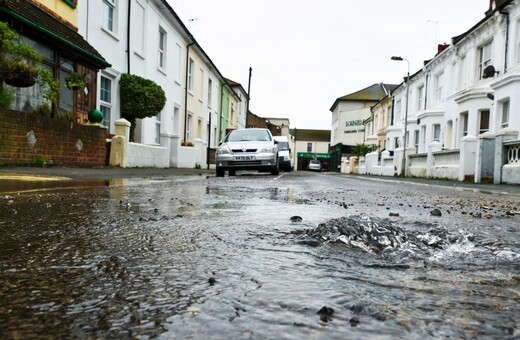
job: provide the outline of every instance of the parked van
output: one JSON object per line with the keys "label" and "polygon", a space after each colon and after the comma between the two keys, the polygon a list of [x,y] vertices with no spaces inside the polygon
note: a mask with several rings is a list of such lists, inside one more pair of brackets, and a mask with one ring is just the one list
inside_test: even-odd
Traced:
{"label": "parked van", "polygon": [[289,141],[287,137],[288,136],[273,136],[274,140],[278,141],[277,145],[279,153],[279,166],[280,170],[283,170],[288,172],[292,171],[291,149],[290,149],[289,145]]}

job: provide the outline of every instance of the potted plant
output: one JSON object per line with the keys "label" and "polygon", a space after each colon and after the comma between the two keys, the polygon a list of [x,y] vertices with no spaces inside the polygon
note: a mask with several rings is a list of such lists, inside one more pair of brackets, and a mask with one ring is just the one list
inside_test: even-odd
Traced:
{"label": "potted plant", "polygon": [[35,85],[39,72],[40,64],[43,58],[34,48],[21,42],[18,34],[10,28],[8,24],[4,22],[0,22],[0,87],[4,80],[6,84],[17,87],[29,87]]}
{"label": "potted plant", "polygon": [[65,80],[67,88],[71,89],[72,90],[77,90],[86,86],[87,84],[85,79],[86,78],[81,75],[75,72],[71,72],[66,76]]}

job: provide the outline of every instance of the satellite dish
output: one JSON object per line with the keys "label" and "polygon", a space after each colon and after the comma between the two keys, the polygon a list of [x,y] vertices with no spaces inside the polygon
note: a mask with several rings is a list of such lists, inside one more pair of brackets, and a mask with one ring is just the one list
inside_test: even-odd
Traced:
{"label": "satellite dish", "polygon": [[495,69],[493,65],[488,65],[490,66],[485,67],[483,71],[483,78],[489,78],[494,77],[495,73],[498,73]]}

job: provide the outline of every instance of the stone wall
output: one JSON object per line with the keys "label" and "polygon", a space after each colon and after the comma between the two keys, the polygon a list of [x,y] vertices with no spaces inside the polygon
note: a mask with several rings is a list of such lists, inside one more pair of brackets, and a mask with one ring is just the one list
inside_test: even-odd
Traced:
{"label": "stone wall", "polygon": [[44,162],[56,165],[89,167],[104,166],[106,162],[106,128],[98,126],[86,126],[33,114],[8,110],[0,110],[0,164],[23,165],[40,165]]}

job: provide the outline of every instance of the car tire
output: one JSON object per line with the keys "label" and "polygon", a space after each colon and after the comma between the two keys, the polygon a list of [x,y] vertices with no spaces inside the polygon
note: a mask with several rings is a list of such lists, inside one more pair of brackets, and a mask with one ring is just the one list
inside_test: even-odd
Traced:
{"label": "car tire", "polygon": [[217,168],[216,171],[216,177],[224,177],[225,173],[225,171],[221,169]]}
{"label": "car tire", "polygon": [[236,174],[236,170],[229,170],[229,176],[235,176]]}

